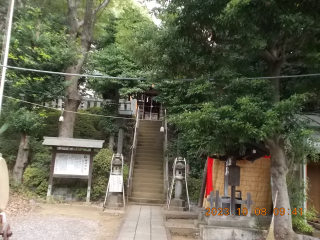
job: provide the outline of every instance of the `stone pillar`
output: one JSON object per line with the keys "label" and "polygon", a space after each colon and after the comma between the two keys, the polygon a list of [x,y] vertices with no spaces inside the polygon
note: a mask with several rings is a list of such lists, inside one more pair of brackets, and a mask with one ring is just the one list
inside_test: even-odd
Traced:
{"label": "stone pillar", "polygon": [[124,119],[118,119],[117,123],[119,127],[118,137],[117,152],[117,153],[122,154],[123,147],[124,133],[124,129],[126,122],[126,120]]}
{"label": "stone pillar", "polygon": [[175,199],[181,199],[182,193],[182,180],[176,180],[175,189]]}

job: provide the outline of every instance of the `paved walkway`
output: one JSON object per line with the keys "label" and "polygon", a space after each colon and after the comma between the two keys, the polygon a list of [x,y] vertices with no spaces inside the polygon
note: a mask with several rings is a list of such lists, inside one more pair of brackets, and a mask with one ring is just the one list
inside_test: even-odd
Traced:
{"label": "paved walkway", "polygon": [[117,239],[120,240],[168,240],[167,235],[161,210],[161,207],[155,206],[147,206],[133,205],[129,207],[128,212],[126,216],[125,221],[120,231],[120,233]]}

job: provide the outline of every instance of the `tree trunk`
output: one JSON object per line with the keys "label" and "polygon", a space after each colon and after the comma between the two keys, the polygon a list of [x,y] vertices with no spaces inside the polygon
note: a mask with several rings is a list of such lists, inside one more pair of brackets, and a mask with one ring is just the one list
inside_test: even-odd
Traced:
{"label": "tree trunk", "polygon": [[269,43],[264,53],[264,55],[267,65],[268,76],[270,77],[277,77],[271,79],[270,78],[270,82],[273,87],[275,92],[273,96],[273,101],[275,102],[279,102],[280,100],[280,80],[281,79],[277,78],[281,73],[282,68],[286,60],[285,55],[285,41],[281,44]]}
{"label": "tree trunk", "polygon": [[[77,10],[79,2],[72,0],[68,0],[68,5],[69,33],[75,42],[76,41],[79,28],[82,26],[83,28],[81,35],[81,56],[78,60],[76,64],[67,68],[66,73],[80,74],[85,61],[87,58],[91,43],[93,34],[94,20],[95,22],[94,11],[94,7],[93,0],[87,0],[86,3],[85,16],[83,22],[81,25],[77,19]],[[60,124],[59,129],[59,137],[72,138],[75,124],[77,110],[81,101],[81,97],[78,91],[78,81],[79,77],[73,76],[66,76],[65,79],[68,83],[68,86],[66,92],[65,110],[64,115],[64,121]]]}
{"label": "tree trunk", "polygon": [[[76,113],[78,109],[79,105],[81,101],[81,97],[78,91],[78,77],[66,76],[65,78],[69,83],[69,85],[67,89],[67,100],[66,98],[64,109],[67,111],[72,111],[70,112],[63,112],[64,120],[60,125],[59,128],[59,137],[73,138],[74,127],[76,118]],[[78,73],[80,72],[83,65],[84,57],[82,57],[81,61],[79,60],[77,65],[73,67],[69,67],[67,71],[65,72],[70,73]]]}
{"label": "tree trunk", "polygon": [[[76,42],[79,34],[81,38],[81,56],[75,65],[67,67],[66,73],[80,74],[83,66],[87,58],[90,48],[93,36],[93,32],[95,23],[97,17],[97,13],[104,10],[108,4],[110,0],[105,0],[101,1],[97,8],[94,8],[94,0],[86,0],[85,11],[83,20],[79,21],[77,16],[79,4],[82,1],[72,0],[67,0],[68,4],[68,32],[74,42]],[[70,76],[66,76],[65,79],[69,84],[66,93],[65,110],[70,112],[64,112],[64,121],[60,124],[59,129],[59,137],[65,137],[72,138],[76,117],[76,113],[79,105],[81,101],[81,97],[78,91],[78,81],[79,77]],[[83,30],[80,32],[80,28]]]}
{"label": "tree trunk", "polygon": [[17,157],[13,172],[13,178],[15,182],[16,183],[20,184],[22,183],[23,173],[28,161],[29,151],[29,144],[30,138],[24,131],[22,134],[20,143]]}
{"label": "tree trunk", "polygon": [[[285,152],[285,145],[284,140],[280,135],[275,139],[270,139],[266,141],[268,147],[270,151],[271,157],[271,166],[272,188],[272,195],[275,196],[275,193],[278,192],[276,206],[276,212],[274,220],[274,235],[276,240],[285,240],[283,239],[297,240],[299,239],[292,229],[292,223],[291,216],[292,212],[290,207],[290,203],[288,193],[286,177],[288,172],[287,162],[287,158]],[[280,209],[283,210],[283,214],[281,217],[281,213]]]}

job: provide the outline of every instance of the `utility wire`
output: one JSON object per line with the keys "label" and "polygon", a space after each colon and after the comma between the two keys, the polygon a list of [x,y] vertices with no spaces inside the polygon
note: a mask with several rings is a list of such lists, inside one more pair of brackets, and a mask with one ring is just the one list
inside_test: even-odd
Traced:
{"label": "utility wire", "polygon": [[[9,69],[14,69],[18,70],[35,72],[53,74],[67,76],[68,76],[88,77],[93,78],[112,79],[117,80],[136,80],[145,81],[148,79],[144,78],[139,78],[119,77],[115,77],[103,75],[98,75],[82,74],[78,74],[59,72],[49,71],[34,69],[25,68],[9,66],[5,66],[0,64],[0,67],[5,67]],[[314,73],[316,74],[311,74],[291,75],[277,76],[259,77],[255,77],[245,78],[250,80],[257,79],[268,79],[289,78],[309,77],[313,77],[320,76],[320,73]],[[195,81],[198,79],[162,79],[165,80],[171,80],[190,81]],[[209,81],[214,81],[215,79],[210,78]]]}
{"label": "utility wire", "polygon": [[52,107],[44,106],[43,105],[30,102],[19,99],[4,95],[3,97],[26,103],[36,106],[40,107],[54,110],[59,111],[67,112],[72,113],[84,115],[87,115],[101,117],[107,118],[120,119],[134,119],[135,121],[135,118],[118,117],[114,116],[110,116],[95,114],[79,112],[76,112],[67,110],[63,110]]}

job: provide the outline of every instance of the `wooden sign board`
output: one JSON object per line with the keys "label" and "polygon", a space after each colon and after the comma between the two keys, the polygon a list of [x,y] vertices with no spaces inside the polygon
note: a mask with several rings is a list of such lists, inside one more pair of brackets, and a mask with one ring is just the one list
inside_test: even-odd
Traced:
{"label": "wooden sign board", "polygon": [[122,192],[123,190],[123,176],[121,175],[110,175],[109,182],[109,192]]}
{"label": "wooden sign board", "polygon": [[62,153],[56,153],[55,161],[54,166],[54,173],[53,171],[54,176],[66,175],[71,176],[77,176],[88,177],[89,175],[90,159],[90,155],[88,154]]}

